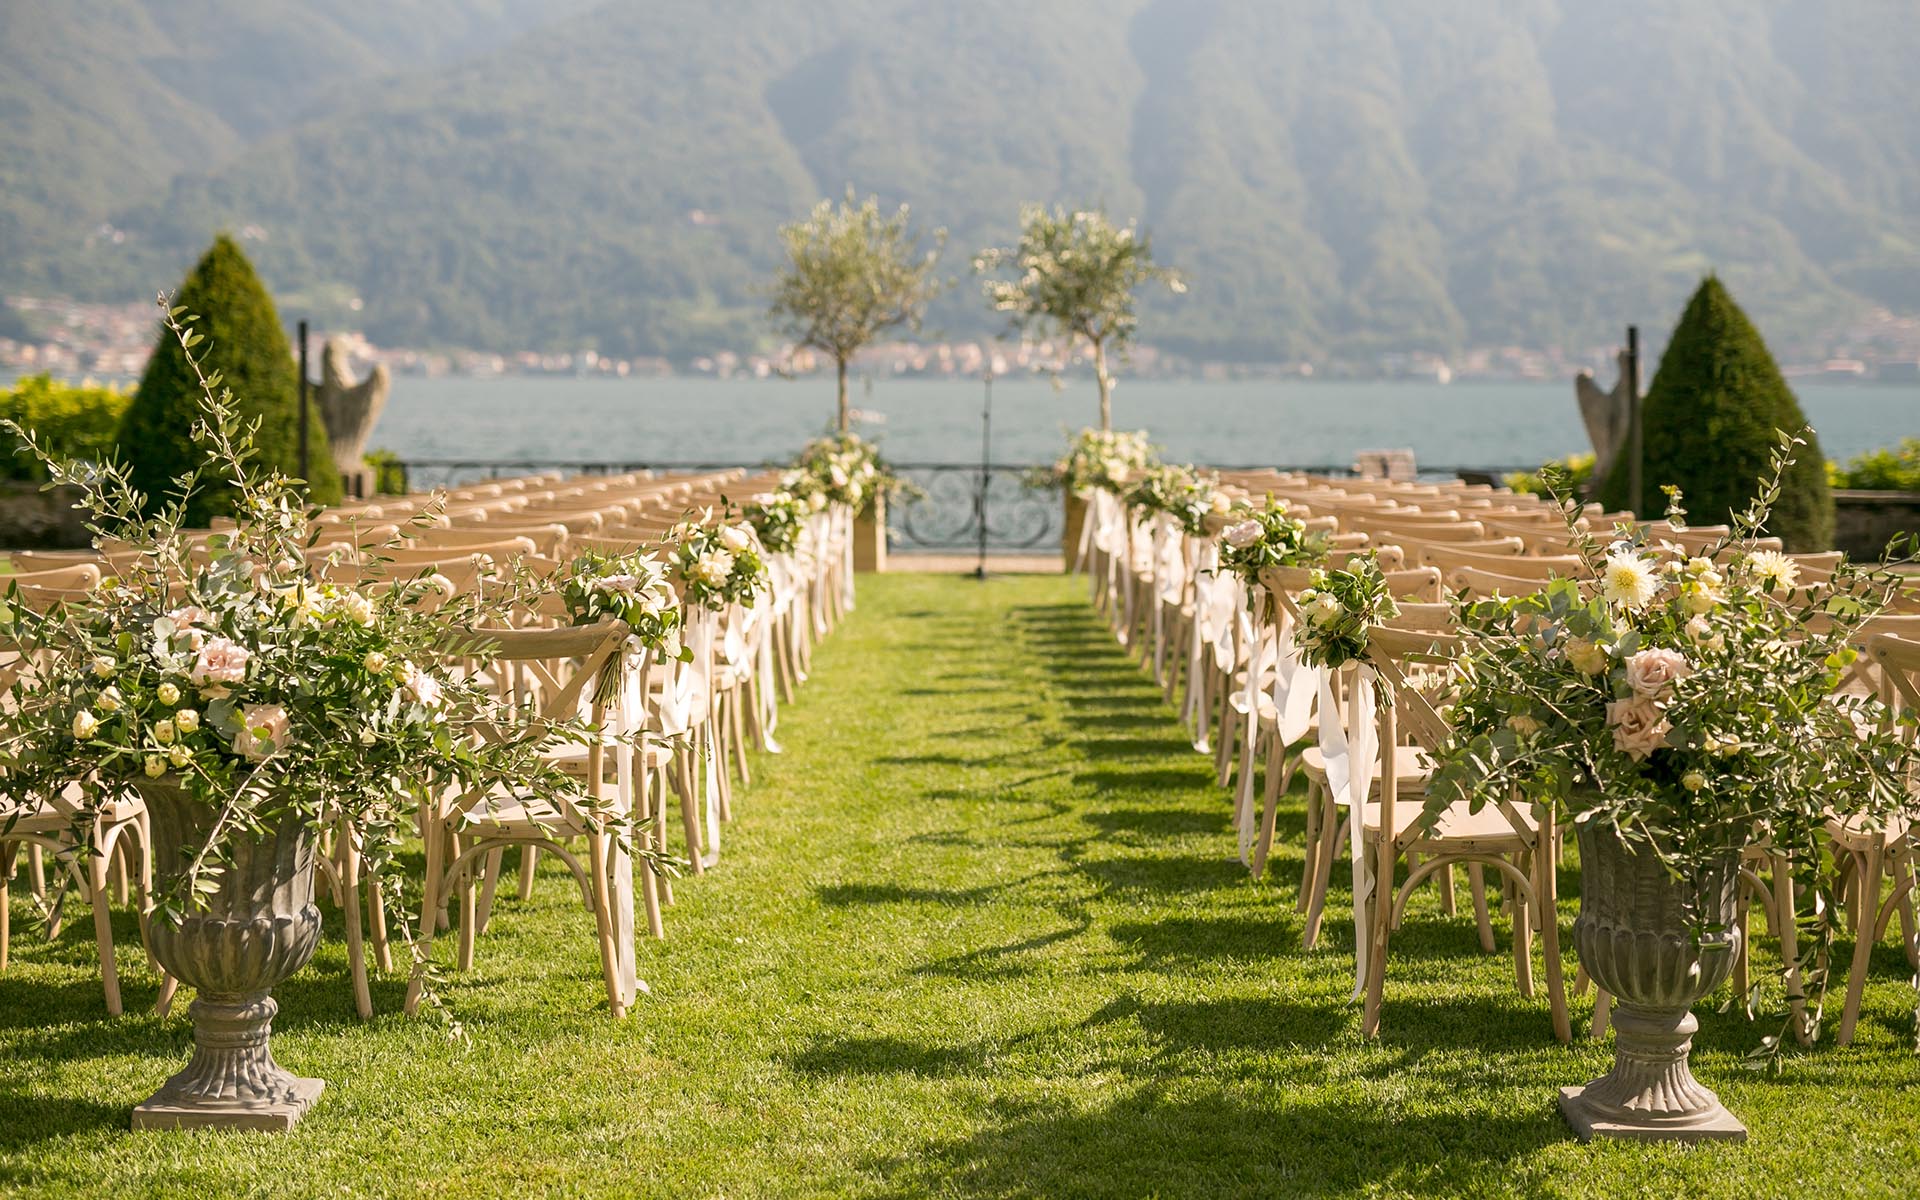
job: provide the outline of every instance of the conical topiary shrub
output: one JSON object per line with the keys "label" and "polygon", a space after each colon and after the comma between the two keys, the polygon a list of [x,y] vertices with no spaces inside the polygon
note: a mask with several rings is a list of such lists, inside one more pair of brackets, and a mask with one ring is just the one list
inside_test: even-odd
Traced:
{"label": "conical topiary shrub", "polygon": [[[1768,469],[1780,429],[1799,434],[1807,425],[1803,413],[1759,334],[1717,278],[1710,275],[1699,286],[1675,329],[1643,405],[1643,517],[1657,517],[1665,510],[1661,487],[1676,484],[1682,491],[1690,523],[1723,524],[1749,504]],[[1810,435],[1787,473],[1766,530],[1795,552],[1829,549],[1833,533],[1833,507],[1819,442]],[[1609,510],[1627,507],[1627,464],[1617,461],[1599,497]]]}
{"label": "conical topiary shrub", "polygon": [[[309,451],[304,469],[298,461],[298,371],[274,305],[241,249],[228,237],[221,234],[185,279],[174,302],[200,318],[191,327],[207,339],[194,348],[206,372],[220,371],[244,421],[258,420],[255,465],[308,480],[311,498],[318,503],[337,503],[343,494],[318,409],[309,401]],[[134,485],[146,495],[150,509],[159,506],[175,478],[204,460],[191,437],[200,387],[175,336],[164,328],[119,430],[118,457],[129,465]],[[199,526],[231,509],[226,487],[217,481],[206,481],[188,506],[187,523]]]}

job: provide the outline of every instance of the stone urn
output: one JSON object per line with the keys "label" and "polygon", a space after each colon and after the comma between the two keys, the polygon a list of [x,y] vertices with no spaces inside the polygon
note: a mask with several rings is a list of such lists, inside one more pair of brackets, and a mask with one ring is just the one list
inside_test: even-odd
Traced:
{"label": "stone urn", "polygon": [[[1577,830],[1582,872],[1581,909],[1572,931],[1579,959],[1595,982],[1614,997],[1615,1063],[1610,1073],[1582,1087],[1562,1088],[1560,1110],[1583,1142],[1599,1137],[1684,1141],[1745,1140],[1746,1129],[1690,1071],[1689,1054],[1698,1023],[1690,1008],[1727,979],[1738,953],[1741,934],[1735,922],[1739,856],[1735,850],[1692,879],[1674,879],[1653,851],[1626,844],[1614,829],[1587,824]],[[1699,937],[1685,904],[1691,892],[1714,932]]]}
{"label": "stone urn", "polygon": [[[310,960],[320,937],[320,914],[314,903],[315,836],[303,820],[286,819],[257,839],[233,843],[230,863],[204,908],[190,912],[179,924],[155,919],[151,930],[152,952],[167,972],[198,991],[190,1009],[196,1046],[189,1064],[132,1112],[134,1129],[217,1128],[288,1131],[323,1092],[324,1081],[294,1076],[274,1062],[269,1044],[272,1019],[278,1010],[270,991]],[[151,818],[156,885],[163,890],[177,885],[185,856],[203,842],[212,813],[169,777],[140,785]]]}
{"label": "stone urn", "polygon": [[1063,517],[1062,548],[1065,571],[1070,574],[1074,571],[1089,507],[1086,498],[1075,494],[1070,488],[1063,488]]}

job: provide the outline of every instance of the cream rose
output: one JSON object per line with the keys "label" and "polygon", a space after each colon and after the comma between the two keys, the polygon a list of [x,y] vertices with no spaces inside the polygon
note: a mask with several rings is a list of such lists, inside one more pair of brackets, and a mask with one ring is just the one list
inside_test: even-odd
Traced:
{"label": "cream rose", "polygon": [[713,550],[700,555],[694,566],[694,575],[700,581],[715,587],[724,585],[732,573],[734,562],[733,555],[721,550]]}
{"label": "cream rose", "polygon": [[719,540],[727,550],[735,554],[743,553],[752,546],[752,535],[745,527],[737,525],[727,525],[720,530]]}
{"label": "cream rose", "polygon": [[1608,703],[1607,719],[1612,731],[1615,747],[1636,760],[1644,760],[1653,752],[1667,745],[1666,735],[1670,727],[1659,707],[1651,700],[1640,697]]}
{"label": "cream rose", "polygon": [[93,738],[100,729],[100,720],[90,710],[81,710],[74,715],[71,726],[71,731],[74,738],[83,741]]}
{"label": "cream rose", "polygon": [[1661,699],[1670,693],[1675,682],[1690,673],[1690,667],[1684,655],[1675,650],[1664,648],[1649,648],[1629,656],[1626,661],[1627,682],[1637,696],[1648,699]]}
{"label": "cream rose", "polygon": [[161,703],[170,707],[179,703],[181,694],[177,686],[170,682],[163,682],[156,690],[156,696]]}
{"label": "cream rose", "polygon": [[357,592],[347,592],[340,600],[339,611],[349,620],[358,625],[367,626],[372,624],[374,617],[374,607],[372,601],[364,594]]}
{"label": "cream rose", "polygon": [[1587,675],[1600,675],[1610,668],[1611,660],[1606,650],[1591,640],[1580,638],[1571,638],[1564,645],[1564,652],[1569,662],[1578,670]]}
{"label": "cream rose", "polygon": [[177,712],[173,719],[176,730],[180,733],[189,734],[198,730],[200,723],[200,715],[197,710],[189,709],[184,709]]}

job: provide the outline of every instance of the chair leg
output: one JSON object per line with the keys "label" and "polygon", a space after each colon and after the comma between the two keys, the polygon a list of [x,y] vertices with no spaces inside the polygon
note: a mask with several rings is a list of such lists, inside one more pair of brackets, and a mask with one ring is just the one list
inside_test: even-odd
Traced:
{"label": "chair leg", "polygon": [[1236,715],[1230,704],[1233,692],[1231,672],[1225,675],[1225,685],[1220,688],[1218,711],[1219,738],[1215,749],[1217,782],[1219,786],[1226,787],[1230,785],[1237,731],[1233,719]]}
{"label": "chair leg", "polygon": [[383,973],[394,970],[387,924],[387,916],[384,889],[378,878],[370,878],[367,882],[368,923],[370,927],[376,965]]}
{"label": "chair leg", "polygon": [[361,857],[352,843],[350,834],[342,830],[341,865],[342,914],[356,1011],[362,1020],[372,1019],[373,1011],[363,935],[359,870]]}
{"label": "chair leg", "polygon": [[751,785],[747,748],[747,737],[746,722],[743,702],[746,684],[731,690],[730,698],[731,718],[733,726],[733,756],[741,787],[745,788]]}
{"label": "chair leg", "polygon": [[476,936],[484,932],[489,923],[497,889],[498,881],[503,867],[504,847],[496,847],[484,857],[483,881],[477,907],[475,929]]}
{"label": "chair leg", "polygon": [[424,839],[425,861],[418,940],[414,949],[415,961],[410,964],[409,982],[403,1006],[404,1013],[409,1016],[416,1014],[424,991],[426,966],[431,962],[432,943],[441,909],[442,863],[444,840],[437,818],[429,817],[425,823]]}
{"label": "chair leg", "polygon": [[1531,913],[1526,890],[1516,888],[1512,906],[1513,934],[1513,950],[1515,963],[1517,988],[1522,996],[1531,999],[1535,993],[1532,959],[1532,939]]}
{"label": "chair leg", "polygon": [[[653,773],[654,799],[652,803],[652,810],[656,816],[652,830],[655,849],[663,857],[669,854],[667,820],[668,783],[665,770]],[[662,873],[655,875],[662,905],[669,906],[675,902],[670,877]]]}
{"label": "chair leg", "polygon": [[1774,932],[1781,945],[1781,955],[1787,966],[1785,983],[1790,1006],[1790,1026],[1798,1043],[1805,1045],[1811,1042],[1811,1025],[1807,1017],[1803,973],[1798,944],[1796,886],[1794,881],[1791,861],[1783,855],[1775,855],[1772,865],[1774,900],[1772,912],[1775,922]]}
{"label": "chair leg", "polygon": [[[1457,914],[1457,901],[1453,868],[1449,866],[1436,873],[1435,879],[1437,883],[1440,909],[1444,916],[1451,917]],[[1475,867],[1469,864],[1469,872]]]}
{"label": "chair leg", "polygon": [[1751,987],[1750,958],[1752,897],[1750,885],[1743,882],[1738,887],[1735,921],[1735,925],[1739,932],[1739,945],[1732,968],[1731,980],[1734,993],[1744,1003]]}
{"label": "chair leg", "polygon": [[1467,868],[1473,907],[1479,935],[1480,946],[1483,952],[1490,953],[1495,950],[1495,941],[1490,922],[1484,871],[1479,863],[1470,863]]}
{"label": "chair leg", "polygon": [[1277,814],[1279,798],[1285,786],[1287,771],[1284,765],[1288,753],[1277,732],[1271,737],[1271,744],[1266,760],[1258,839],[1254,850],[1251,868],[1254,879],[1263,878],[1277,827]]}
{"label": "chair leg", "polygon": [[1836,1041],[1841,1047],[1850,1044],[1861,1007],[1868,969],[1874,947],[1879,905],[1879,894],[1884,850],[1877,837],[1864,853],[1860,869],[1855,876],[1855,946],[1845,1003]]}
{"label": "chair leg", "polygon": [[88,859],[88,867],[90,872],[89,887],[106,1009],[110,1016],[121,1016],[123,1009],[112,937],[110,871],[111,849],[101,852],[99,832],[96,828],[96,853]]}
{"label": "chair leg", "polygon": [[538,847],[528,844],[521,847],[518,887],[518,897],[523,903],[532,899],[537,867]]}
{"label": "chair leg", "polygon": [[[476,938],[478,931],[478,888],[474,872],[475,860],[470,858],[453,885],[458,889],[460,909],[457,950],[457,969],[463,972],[471,970],[473,964]],[[452,848],[456,861],[466,850],[463,838],[455,838]]]}
{"label": "chair leg", "polygon": [[1535,921],[1539,931],[1551,1017],[1556,1038],[1564,1044],[1571,1043],[1572,1037],[1567,1001],[1564,966],[1559,936],[1557,898],[1557,857],[1550,843],[1547,848],[1533,856],[1534,893],[1537,915]]}
{"label": "chair leg", "polygon": [[1329,886],[1332,867],[1343,830],[1338,807],[1330,794],[1322,790],[1320,827],[1322,834],[1312,895],[1303,932],[1303,949],[1313,950],[1316,946],[1323,916],[1327,890]]}
{"label": "chair leg", "polygon": [[0,843],[0,971],[6,970],[9,964],[11,932],[10,901],[11,883],[18,847],[17,842]]}
{"label": "chair leg", "polygon": [[1589,1035],[1596,1040],[1603,1038],[1606,1034],[1610,1025],[1611,994],[1604,989],[1596,987],[1596,1002]]}
{"label": "chair leg", "polygon": [[617,1019],[625,1016],[626,1006],[610,902],[608,839],[605,835],[590,835],[591,903],[595,918],[602,966],[611,1015]]}
{"label": "chair leg", "polygon": [[675,754],[676,789],[679,793],[691,872],[696,877],[705,874],[702,826],[702,815],[699,810],[692,766],[692,750],[681,750]]}
{"label": "chair leg", "polygon": [[39,844],[29,844],[27,857],[31,895],[38,899],[45,899],[47,892],[43,851]]}
{"label": "chair leg", "polygon": [[1321,812],[1317,787],[1310,784],[1306,799],[1304,844],[1303,849],[1302,879],[1295,903],[1296,912],[1304,913],[1307,909],[1315,886],[1321,829]]}

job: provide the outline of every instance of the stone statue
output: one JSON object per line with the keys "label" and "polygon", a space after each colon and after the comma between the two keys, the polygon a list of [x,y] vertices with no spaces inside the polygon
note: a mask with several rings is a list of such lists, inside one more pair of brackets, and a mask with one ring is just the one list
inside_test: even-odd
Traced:
{"label": "stone statue", "polygon": [[367,440],[385,405],[390,388],[390,376],[385,364],[377,364],[366,379],[355,384],[348,371],[345,352],[338,342],[330,338],[324,345],[321,358],[321,380],[313,390],[329,442],[330,452],[348,495],[363,498],[373,494],[374,472],[363,463]]}
{"label": "stone statue", "polygon": [[1616,458],[1624,447],[1630,432],[1632,397],[1638,392],[1637,380],[1629,380],[1632,361],[1629,352],[1623,349],[1617,356],[1618,379],[1612,391],[1602,391],[1595,382],[1591,372],[1583,370],[1575,380],[1576,397],[1596,456],[1594,478],[1596,482],[1606,479]]}

